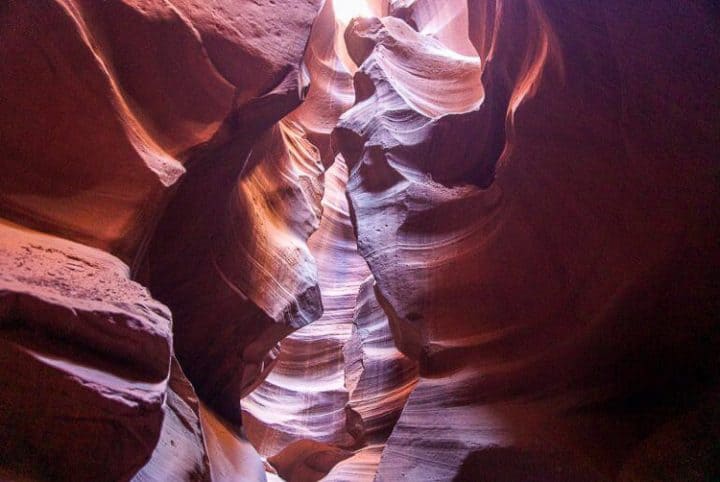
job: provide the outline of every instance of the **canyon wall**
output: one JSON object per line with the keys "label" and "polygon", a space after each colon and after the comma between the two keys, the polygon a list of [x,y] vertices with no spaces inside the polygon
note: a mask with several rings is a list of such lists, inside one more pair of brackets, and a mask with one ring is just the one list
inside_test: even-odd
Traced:
{"label": "canyon wall", "polygon": [[628,3],[504,0],[208,0],[9,0],[0,11],[0,479],[98,481],[232,480],[345,481],[496,480],[501,481],[712,480],[719,477],[720,213],[720,12],[711,0]]}
{"label": "canyon wall", "polygon": [[[717,293],[718,185],[717,76],[706,70],[718,61],[716,18],[703,6],[656,1],[641,8],[592,2],[581,6],[564,2],[477,2],[470,2],[470,35],[480,56],[484,93],[469,76],[467,64],[394,19],[356,21],[347,32],[360,68],[354,79],[359,102],[342,117],[335,135],[351,171],[348,187],[359,248],[375,276],[379,298],[390,319],[398,348],[420,362],[420,379],[385,447],[375,480],[696,480],[715,472],[717,423],[700,426],[698,420],[717,420],[718,312]],[[442,90],[423,80],[430,76],[442,83]]]}
{"label": "canyon wall", "polygon": [[[240,419],[239,398],[271,368],[275,344],[291,331],[321,316],[314,263],[304,242],[319,223],[322,169],[316,149],[305,140],[301,128],[291,122],[277,123],[300,103],[307,89],[301,62],[320,1],[298,1],[290,9],[273,0],[228,2],[40,0],[5,2],[0,8],[0,206],[3,253],[2,359],[0,472],[3,478],[42,480],[225,480],[245,477],[261,461],[233,424]],[[210,410],[199,408],[195,388]],[[137,282],[149,286],[157,302]]]}

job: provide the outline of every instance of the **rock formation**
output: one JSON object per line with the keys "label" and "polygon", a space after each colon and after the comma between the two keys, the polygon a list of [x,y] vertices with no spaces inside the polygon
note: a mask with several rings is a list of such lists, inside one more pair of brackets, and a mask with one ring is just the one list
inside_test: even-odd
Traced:
{"label": "rock formation", "polygon": [[[499,2],[482,23],[471,22],[471,36],[479,52],[485,92],[479,105],[464,100],[476,82],[436,99],[426,78],[425,40],[393,19],[357,21],[347,33],[361,67],[355,79],[359,102],[342,118],[336,135],[351,171],[348,187],[360,250],[375,276],[382,305],[390,317],[398,348],[419,361],[421,375],[383,452],[376,480],[644,480],[662,474],[677,481],[709,471],[718,427],[684,432],[675,428],[684,417],[718,417],[711,405],[717,372],[717,300],[713,273],[717,271],[717,221],[707,207],[717,205],[715,132],[707,107],[717,104],[717,89],[697,83],[703,69],[696,52],[719,53],[692,25],[707,25],[708,13],[697,5],[678,15],[681,7],[662,2],[648,10],[595,5],[573,6],[559,2]],[[447,51],[432,72],[448,88],[466,76]],[[693,456],[653,469],[651,461],[674,456],[674,444],[686,447],[693,441]],[[497,141],[498,131],[507,140],[502,150],[477,148]],[[476,18],[489,13],[484,2],[470,2]],[[650,39],[671,18],[659,45]],[[503,106],[503,117],[481,111]],[[675,108],[675,99],[683,97],[683,108]]]}
{"label": "rock formation", "polygon": [[0,479],[24,481],[471,481],[575,481],[714,480],[719,478],[720,256],[720,87],[720,11],[710,0],[631,3],[546,0],[103,0],[8,0],[0,9]]}
{"label": "rock formation", "polygon": [[0,388],[1,463],[8,476],[44,480],[121,480],[131,478],[150,457],[162,431],[181,430],[177,420],[163,417],[171,366],[172,342],[170,313],[166,307],[151,298],[145,289],[128,279],[128,267],[115,257],[93,248],[3,223],[0,227],[0,345]]}
{"label": "rock formation", "polygon": [[[205,442],[205,436],[201,424],[200,405],[194,390],[182,371],[176,359],[173,357],[171,367],[165,406],[163,407],[164,417],[159,439],[149,461],[133,478],[133,482],[165,480],[211,481],[211,469]],[[212,436],[212,430],[204,430]],[[215,462],[219,457],[212,457]]]}
{"label": "rock formation", "polygon": [[[34,242],[11,230],[2,262],[7,263],[2,342],[10,345],[3,358],[2,473],[57,480],[128,480],[136,473],[137,480],[208,479],[208,463],[192,389],[169,361],[174,350],[205,401],[229,420],[239,420],[239,397],[272,363],[268,351],[287,333],[321,315],[313,264],[303,241],[318,223],[321,186],[316,180],[321,170],[316,152],[293,123],[272,126],[299,103],[305,91],[300,64],[320,1],[296,2],[291,10],[275,1],[205,2],[44,0],[40,2],[11,2],[0,7],[0,91],[0,162],[4,174],[0,183],[0,215],[9,221],[98,248],[121,258],[131,269],[109,254],[45,236]],[[276,228],[288,238],[280,245],[264,213],[253,231],[238,231],[233,223],[243,223],[261,206],[277,215]],[[128,275],[150,286],[154,295],[168,303],[170,310],[143,294],[127,300],[120,295],[134,286]],[[287,257],[286,273],[265,269],[270,253]],[[24,384],[45,384],[46,395],[34,397]],[[227,430],[219,420],[209,432],[214,442]],[[287,170],[273,180],[275,193],[266,182],[268,169],[275,177],[275,167]],[[241,474],[215,461],[223,477],[233,478]],[[211,305],[227,318],[197,315]],[[283,214],[273,206],[285,202],[287,190],[295,191]],[[204,361],[211,363],[206,384],[200,384]],[[87,295],[98,306],[83,315]],[[222,253],[233,244],[243,259]],[[253,285],[246,295],[235,287],[243,282]],[[174,317],[175,344],[170,337],[170,311]],[[150,330],[161,316],[165,327]],[[258,246],[259,233],[271,237]],[[204,324],[210,318],[226,325]],[[248,278],[237,279],[237,268]],[[253,274],[244,270],[255,262]],[[292,282],[297,292],[286,292]]]}
{"label": "rock formation", "polygon": [[320,228],[309,240],[310,250],[320,262],[319,271],[320,290],[323,294],[324,313],[320,319],[286,337],[281,343],[277,364],[264,382],[243,401],[243,408],[248,411],[245,421],[249,438],[264,456],[275,455],[294,441],[306,439],[349,448],[355,443],[352,435],[347,431],[345,407],[348,403],[348,391],[345,385],[345,368],[343,348],[351,336],[355,300],[360,285],[369,273],[367,266],[357,252],[344,193],[346,174],[343,160],[338,159],[325,175],[326,193],[323,203],[323,216]]}

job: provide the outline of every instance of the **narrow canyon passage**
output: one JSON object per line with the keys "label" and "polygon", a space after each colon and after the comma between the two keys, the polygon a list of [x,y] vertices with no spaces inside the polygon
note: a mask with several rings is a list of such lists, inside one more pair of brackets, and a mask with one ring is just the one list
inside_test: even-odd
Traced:
{"label": "narrow canyon passage", "polygon": [[567,482],[720,481],[720,87],[720,12],[712,0],[630,2],[544,0],[11,0],[0,4],[0,481],[416,482],[429,481]]}
{"label": "narrow canyon passage", "polygon": [[276,365],[263,383],[241,402],[245,413],[243,422],[249,437],[263,455],[276,455],[293,442],[301,440],[313,440],[337,446],[351,447],[353,442],[347,429],[345,408],[349,400],[345,379],[345,364],[343,348],[351,338],[356,300],[360,286],[370,273],[364,260],[359,256],[350,221],[345,191],[347,173],[343,158],[337,158],[325,175],[325,194],[323,200],[323,216],[319,228],[307,242],[318,266],[318,277],[324,311],[320,319],[298,330],[283,340]]}
{"label": "narrow canyon passage", "polygon": [[[351,458],[327,476],[327,480],[340,480],[351,475],[353,480],[372,479],[385,441],[416,381],[417,365],[395,349],[388,321],[377,303],[373,289],[374,282],[365,261],[358,253],[346,195],[348,172],[344,159],[328,141],[340,114],[352,106],[354,96],[351,73],[358,69],[347,53],[343,33],[352,18],[359,15],[371,17],[373,8],[380,13],[386,5],[336,1],[326,4],[316,23],[305,58],[311,80],[311,89],[303,107],[288,116],[295,122],[315,129],[314,140],[331,163],[323,178],[324,192],[320,225],[307,242],[318,268],[318,282],[324,313],[319,319],[289,335],[280,342],[280,349],[274,367],[265,380],[242,400],[244,432],[265,459],[268,469],[295,480],[317,480],[325,476],[338,462]],[[325,129],[318,127],[318,118],[325,120]],[[335,105],[334,109],[322,111],[328,105]]]}

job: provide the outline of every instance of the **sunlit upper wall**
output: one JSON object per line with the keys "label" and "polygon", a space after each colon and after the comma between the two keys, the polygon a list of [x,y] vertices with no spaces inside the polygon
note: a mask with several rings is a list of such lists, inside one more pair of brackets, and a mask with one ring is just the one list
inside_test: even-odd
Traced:
{"label": "sunlit upper wall", "polygon": [[[469,13],[467,0],[390,0],[390,10],[392,15],[396,15],[414,24],[421,33],[437,38],[450,49],[464,56],[478,57],[477,51],[470,41],[469,36]],[[400,13],[405,9],[409,10],[408,14]]]}
{"label": "sunlit upper wall", "polygon": [[332,0],[336,20],[340,23],[346,25],[354,18],[359,17],[372,17],[377,15],[372,10],[369,4],[366,0]]}
{"label": "sunlit upper wall", "polygon": [[382,17],[388,14],[388,0],[331,0],[335,18],[335,47],[338,57],[349,72],[353,73],[358,69],[347,53],[345,45],[344,34],[346,28],[353,18],[364,17]]}

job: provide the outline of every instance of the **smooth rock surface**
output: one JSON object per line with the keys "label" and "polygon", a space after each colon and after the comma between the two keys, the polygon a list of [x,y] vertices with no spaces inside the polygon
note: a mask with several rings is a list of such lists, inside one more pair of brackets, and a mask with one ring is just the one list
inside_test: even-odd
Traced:
{"label": "smooth rock surface", "polygon": [[[291,122],[276,123],[297,106],[305,89],[300,73],[300,63],[319,2],[298,2],[297,8],[285,9],[278,4],[258,10],[269,17],[275,14],[296,27],[283,40],[283,52],[266,59],[282,73],[257,96],[239,105],[212,140],[188,154],[188,173],[167,208],[153,239],[146,266],[153,292],[173,309],[176,329],[176,351],[183,368],[203,400],[221,416],[233,423],[240,423],[239,399],[259,383],[272,365],[277,342],[292,331],[318,318],[322,312],[314,265],[305,245],[306,238],[317,227],[322,187],[318,180],[322,170],[316,149],[303,139],[301,127]],[[273,22],[268,22],[266,34],[274,37]]]}
{"label": "smooth rock surface", "polygon": [[[355,55],[365,59],[355,79],[359,103],[344,115],[335,134],[351,171],[348,187],[359,246],[377,281],[380,301],[389,316],[398,348],[420,362],[420,377],[383,452],[375,480],[603,480],[648,478],[649,464],[637,459],[691,456],[669,444],[672,421],[710,397],[717,382],[717,283],[713,281],[718,265],[716,207],[719,197],[716,179],[718,135],[711,118],[717,119],[718,91],[713,88],[706,58],[718,59],[717,32],[703,27],[713,23],[710,11],[699,5],[683,9],[672,2],[659,2],[650,8],[557,2],[476,2],[471,2],[470,33],[480,55],[484,93],[472,109],[492,109],[483,119],[445,97],[428,106],[417,99],[433,100],[428,85],[414,75],[426,66],[387,53],[394,48],[406,53],[410,34],[388,21],[357,21],[348,41],[359,46]],[[711,478],[718,468],[704,455],[696,456],[699,466],[680,459],[667,474],[677,480]],[[460,82],[456,62],[440,59],[434,78]],[[709,430],[704,429],[694,453],[711,454]],[[679,439],[689,440],[697,426],[687,425]],[[466,168],[463,152],[481,154]],[[704,419],[714,420],[713,409],[702,409]],[[425,49],[431,42],[419,38],[416,48]]]}
{"label": "smooth rock surface", "polygon": [[161,434],[150,460],[133,478],[132,482],[152,482],[166,480],[205,482],[211,481],[210,465],[200,418],[200,405],[194,390],[182,371],[177,360],[173,357],[170,377],[164,411],[164,416]]}

